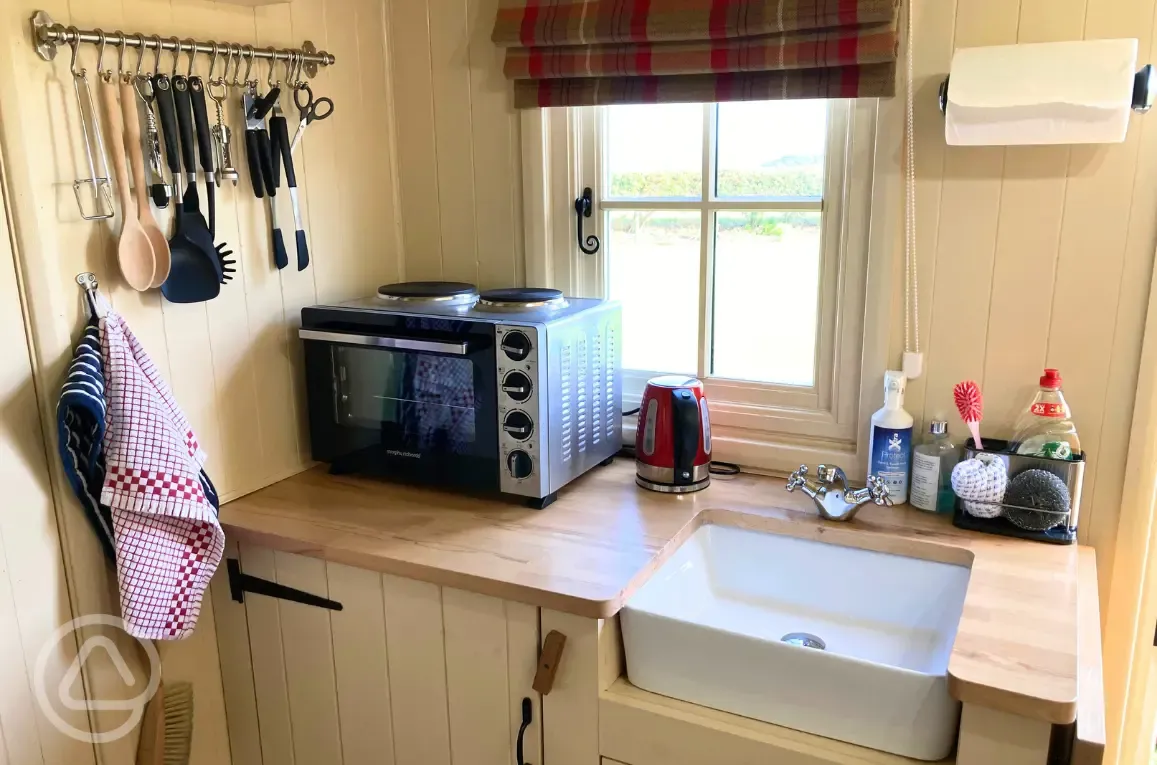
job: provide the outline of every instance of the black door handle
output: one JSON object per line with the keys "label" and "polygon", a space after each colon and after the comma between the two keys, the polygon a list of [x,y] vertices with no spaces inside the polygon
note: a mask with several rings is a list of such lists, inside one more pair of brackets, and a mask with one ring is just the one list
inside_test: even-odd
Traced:
{"label": "black door handle", "polygon": [[532,720],[533,705],[530,697],[525,697],[522,701],[522,722],[518,734],[516,744],[516,761],[517,765],[531,765],[524,760],[524,735]]}
{"label": "black door handle", "polygon": [[589,255],[595,255],[600,248],[601,244],[597,236],[593,234],[587,235],[584,242],[583,229],[583,219],[592,217],[592,201],[593,195],[591,187],[585,187],[581,196],[576,199],[574,206],[576,212],[578,245],[581,251]]}
{"label": "black door handle", "polygon": [[341,603],[264,579],[243,573],[238,559],[228,558],[226,562],[231,598],[238,603],[244,603],[244,593],[248,592],[274,598],[342,612],[343,607]]}

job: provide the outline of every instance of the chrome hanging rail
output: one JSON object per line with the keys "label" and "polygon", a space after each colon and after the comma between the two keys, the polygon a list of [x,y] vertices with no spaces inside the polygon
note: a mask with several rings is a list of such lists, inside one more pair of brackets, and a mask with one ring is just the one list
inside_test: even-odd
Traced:
{"label": "chrome hanging rail", "polygon": [[161,37],[136,33],[100,33],[95,30],[74,30],[57,23],[44,11],[37,11],[31,18],[32,37],[38,54],[45,60],[54,60],[59,45],[71,44],[75,39],[82,43],[97,44],[103,41],[114,48],[124,46],[149,50],[187,53],[211,54],[218,53],[223,55],[234,50],[238,56],[244,48],[246,58],[276,60],[285,60],[290,53],[301,63],[303,69],[308,76],[315,77],[319,66],[333,65],[337,59],[327,51],[318,51],[311,41],[306,40],[299,49],[255,48],[237,43],[208,41],[204,42]]}

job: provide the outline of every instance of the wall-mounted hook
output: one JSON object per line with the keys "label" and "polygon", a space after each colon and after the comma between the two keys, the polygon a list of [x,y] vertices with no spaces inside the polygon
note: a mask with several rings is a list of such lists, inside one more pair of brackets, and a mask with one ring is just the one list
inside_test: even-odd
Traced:
{"label": "wall-mounted hook", "polygon": [[188,64],[186,78],[190,78],[194,76],[194,71],[195,61],[197,54],[197,48],[196,41],[192,38],[188,38],[182,43],[188,43],[189,47]]}
{"label": "wall-mounted hook", "polygon": [[75,78],[85,79],[88,71],[84,68],[77,68],[79,60],[78,54],[79,44],[79,30],[76,26],[71,26],[66,30],[73,36],[69,43],[71,50],[70,70]]}
{"label": "wall-mounted hook", "polygon": [[117,62],[117,74],[123,78],[126,73],[124,64],[124,60],[127,48],[127,40],[122,30],[115,30],[114,35],[120,38],[119,48]]}
{"label": "wall-mounted hook", "polygon": [[[256,55],[255,48],[251,45],[245,45],[242,50],[248,53],[248,59],[244,79],[242,85],[251,89],[255,89],[257,85],[256,81],[250,78]],[[240,60],[237,66],[240,67]]]}
{"label": "wall-mounted hook", "polygon": [[593,234],[587,235],[584,241],[583,228],[583,219],[592,217],[593,195],[591,187],[585,187],[582,195],[575,200],[574,207],[576,213],[578,246],[583,253],[593,255],[597,253],[601,245],[599,238]]}
{"label": "wall-mounted hook", "polygon": [[214,82],[213,76],[220,53],[220,45],[215,41],[209,41],[212,48],[211,57],[207,78],[207,82]]}
{"label": "wall-mounted hook", "polygon": [[181,49],[181,43],[178,37],[174,36],[166,39],[173,44],[173,60],[172,69],[170,75],[170,79],[175,78],[178,73],[179,58]]}
{"label": "wall-mounted hook", "polygon": [[161,53],[163,45],[160,35],[154,35],[152,38],[155,44],[154,53],[153,78],[161,75],[160,66]]}
{"label": "wall-mounted hook", "polygon": [[112,73],[111,69],[106,72],[103,69],[103,60],[107,44],[107,36],[99,27],[95,31],[99,39],[99,49],[97,65],[97,73],[100,78],[106,82],[110,82],[112,78]]}
{"label": "wall-mounted hook", "polygon": [[280,81],[275,81],[276,67],[277,63],[280,58],[281,54],[275,50],[272,51],[269,66],[269,73],[267,77],[267,84],[270,89],[276,88],[280,85]]}

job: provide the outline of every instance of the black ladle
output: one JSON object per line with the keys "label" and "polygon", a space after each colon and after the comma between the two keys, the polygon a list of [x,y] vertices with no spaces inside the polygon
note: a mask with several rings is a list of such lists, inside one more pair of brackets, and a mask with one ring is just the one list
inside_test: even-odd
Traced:
{"label": "black ladle", "polygon": [[174,198],[176,226],[170,241],[172,266],[168,277],[161,287],[162,294],[170,301],[176,303],[191,303],[208,301],[219,295],[223,275],[218,257],[206,224],[198,209],[192,118],[187,79],[179,75],[171,79],[160,74],[154,81],[165,140],[166,157],[175,182],[180,176],[181,170],[177,157],[178,145],[189,173],[184,199]]}

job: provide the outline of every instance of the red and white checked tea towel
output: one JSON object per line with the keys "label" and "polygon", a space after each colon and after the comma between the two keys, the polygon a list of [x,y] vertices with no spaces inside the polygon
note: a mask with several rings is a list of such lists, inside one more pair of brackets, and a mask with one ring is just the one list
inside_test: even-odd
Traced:
{"label": "red and white checked tea towel", "polygon": [[100,324],[108,409],[105,435],[106,473],[100,502],[110,507],[113,520],[122,617],[130,634],[137,638],[180,639],[191,635],[196,624],[203,596],[224,551],[224,534],[199,476],[206,458],[190,425],[146,352],[118,314],[110,310]]}

